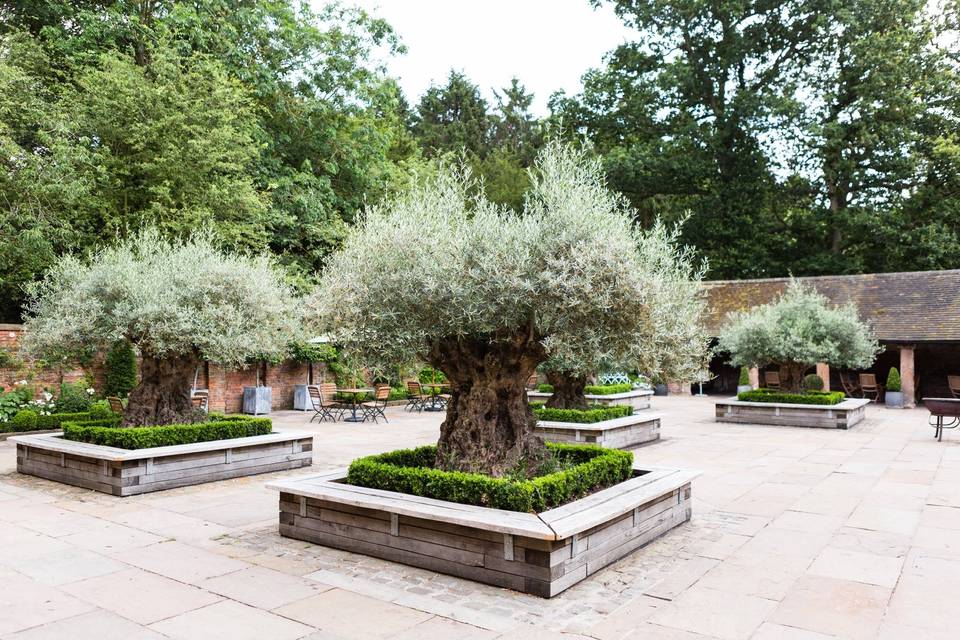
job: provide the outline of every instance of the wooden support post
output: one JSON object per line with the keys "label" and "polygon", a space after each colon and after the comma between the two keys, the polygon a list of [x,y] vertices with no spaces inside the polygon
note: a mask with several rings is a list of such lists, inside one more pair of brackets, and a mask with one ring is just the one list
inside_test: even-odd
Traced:
{"label": "wooden support post", "polygon": [[823,391],[830,391],[830,369],[828,364],[824,363],[816,363],[816,374],[823,380],[824,384]]}
{"label": "wooden support post", "polygon": [[900,348],[900,366],[901,388],[904,398],[904,408],[912,408],[916,406],[915,372],[914,363],[914,345],[905,345]]}

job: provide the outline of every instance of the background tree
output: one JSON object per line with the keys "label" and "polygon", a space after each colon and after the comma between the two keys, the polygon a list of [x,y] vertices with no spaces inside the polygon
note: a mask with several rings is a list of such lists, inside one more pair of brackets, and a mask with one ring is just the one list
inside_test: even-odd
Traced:
{"label": "background tree", "polygon": [[18,321],[23,284],[34,279],[62,253],[92,247],[148,223],[176,236],[202,226],[238,249],[275,252],[293,279],[305,284],[315,277],[328,253],[338,246],[365,198],[377,199],[406,182],[410,166],[417,165],[419,153],[407,128],[405,108],[395,82],[387,78],[373,51],[389,55],[403,51],[388,25],[363,11],[334,4],[314,8],[302,0],[229,2],[224,0],[130,2],[115,0],[94,3],[18,2],[0,12],[0,208],[0,232],[18,239],[14,250],[0,257],[3,320]]}
{"label": "background tree", "polygon": [[308,301],[308,317],[350,353],[376,369],[390,370],[403,363],[422,361],[446,373],[452,392],[439,442],[437,464],[446,469],[501,475],[525,466],[531,472],[546,454],[542,442],[533,435],[534,418],[526,399],[525,382],[539,364],[552,357],[571,362],[596,361],[599,354],[619,353],[648,346],[641,337],[659,334],[650,324],[662,320],[653,297],[672,294],[668,283],[655,287],[661,275],[650,266],[674,262],[675,254],[642,255],[642,251],[664,250],[664,244],[646,241],[634,227],[624,201],[605,187],[599,164],[560,144],[552,144],[543,151],[534,171],[533,184],[522,216],[496,206],[480,195],[472,196],[469,172],[442,167],[434,179],[419,184],[395,200],[369,210],[359,228],[332,259],[319,289]]}
{"label": "background tree", "polygon": [[481,96],[480,91],[463,73],[451,70],[445,85],[430,85],[417,106],[415,119],[412,128],[413,134],[429,158],[448,152],[465,152],[478,158],[485,158],[490,148],[491,124],[487,101]]}
{"label": "background tree", "polygon": [[731,315],[721,332],[716,351],[730,353],[730,362],[733,366],[758,367],[778,364],[783,374],[782,384],[784,388],[798,393],[802,391],[804,372],[821,361],[835,367],[860,368],[870,366],[881,349],[869,326],[860,320],[856,306],[832,307],[824,296],[794,280],[783,295],[774,302]]}
{"label": "background tree", "polygon": [[298,301],[269,258],[238,256],[221,250],[202,234],[183,241],[166,241],[157,230],[150,229],[115,246],[106,248],[86,259],[64,256],[31,288],[23,350],[35,358],[46,359],[108,346],[121,339],[136,345],[142,357],[140,383],[131,391],[124,415],[125,425],[147,425],[189,422],[196,418],[189,393],[196,364],[207,360],[228,367],[244,367],[248,359],[286,353],[287,345],[298,336]]}

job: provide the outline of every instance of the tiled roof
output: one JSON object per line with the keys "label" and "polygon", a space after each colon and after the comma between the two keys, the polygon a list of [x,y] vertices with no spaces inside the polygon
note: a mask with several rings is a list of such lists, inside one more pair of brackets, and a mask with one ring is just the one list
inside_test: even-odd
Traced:
{"label": "tiled roof", "polygon": [[[797,278],[802,282],[812,286],[835,304],[855,303],[862,318],[870,322],[879,340],[890,342],[929,342],[960,341],[960,269],[952,270]],[[709,303],[707,326],[711,334],[715,336],[730,312],[743,310],[772,301],[786,288],[790,278],[705,282]]]}

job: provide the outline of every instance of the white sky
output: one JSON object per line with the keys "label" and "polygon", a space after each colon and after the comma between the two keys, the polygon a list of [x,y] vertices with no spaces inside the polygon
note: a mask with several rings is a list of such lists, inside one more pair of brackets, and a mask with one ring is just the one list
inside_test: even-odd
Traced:
{"label": "white sky", "polygon": [[409,52],[389,60],[387,66],[391,75],[397,77],[411,105],[415,105],[432,82],[443,84],[451,68],[464,72],[493,105],[493,90],[509,85],[511,77],[516,76],[535,97],[532,109],[536,115],[545,116],[547,100],[555,90],[564,89],[571,95],[581,89],[580,77],[587,69],[601,65],[603,55],[636,34],[620,23],[609,4],[594,11],[587,0],[346,0],[347,4],[357,5],[389,21]]}

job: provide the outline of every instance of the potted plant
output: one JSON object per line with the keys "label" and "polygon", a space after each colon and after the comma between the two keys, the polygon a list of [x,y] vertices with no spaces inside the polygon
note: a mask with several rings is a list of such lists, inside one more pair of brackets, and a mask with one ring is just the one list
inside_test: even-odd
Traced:
{"label": "potted plant", "polygon": [[750,382],[749,374],[749,370],[746,366],[742,366],[740,369],[737,391],[738,394],[742,392],[751,391],[753,388]]}
{"label": "potted plant", "polygon": [[896,368],[891,368],[888,374],[885,393],[885,403],[887,407],[894,408],[903,408],[904,405],[900,374]]}

